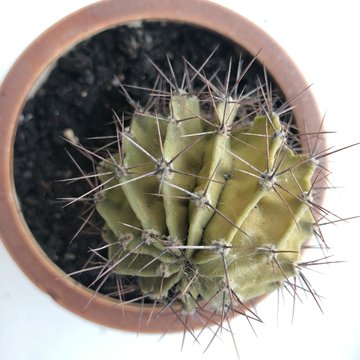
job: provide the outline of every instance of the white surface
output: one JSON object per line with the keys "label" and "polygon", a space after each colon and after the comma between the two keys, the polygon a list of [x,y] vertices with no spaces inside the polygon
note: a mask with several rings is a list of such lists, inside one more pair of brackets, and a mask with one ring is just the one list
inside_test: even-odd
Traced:
{"label": "white surface", "polygon": [[[168,335],[159,341],[159,336],[136,335],[108,329],[86,322],[60,307],[27,280],[0,244],[0,359],[8,360],[105,359],[121,359],[128,355],[134,360],[144,358],[149,360],[193,358],[197,355],[204,359],[235,358],[230,338],[225,335],[225,344],[217,339],[205,356],[201,355],[209,337],[205,337],[201,347],[188,341],[181,353],[181,335]],[[313,89],[319,101],[321,111],[326,114],[326,129],[338,131],[329,137],[329,145],[339,147],[360,141],[359,92],[360,77],[358,61],[360,54],[360,45],[358,38],[360,28],[356,1],[324,1],[304,0],[297,3],[277,0],[228,1],[218,0],[249,18],[266,30],[287,50],[302,70],[310,83],[314,83]],[[287,310],[281,306],[280,325],[276,327],[276,296],[265,301],[258,310],[267,324],[256,326],[257,338],[243,320],[237,319],[232,323],[239,349],[241,359],[311,359],[360,360],[360,324],[359,265],[360,243],[359,239],[360,221],[355,220],[347,224],[340,224],[325,229],[326,238],[338,260],[347,262],[322,268],[323,274],[312,273],[310,278],[317,291],[326,298],[322,302],[324,316],[317,308],[311,298],[296,307],[295,320],[291,325],[291,303],[288,298]],[[82,0],[62,1],[4,1],[0,1],[0,80],[20,52],[38,35],[50,25],[70,12],[93,1]],[[332,179],[333,184],[344,188],[328,192],[325,206],[342,216],[360,215],[359,204],[359,147],[334,155],[330,165],[334,173]]]}

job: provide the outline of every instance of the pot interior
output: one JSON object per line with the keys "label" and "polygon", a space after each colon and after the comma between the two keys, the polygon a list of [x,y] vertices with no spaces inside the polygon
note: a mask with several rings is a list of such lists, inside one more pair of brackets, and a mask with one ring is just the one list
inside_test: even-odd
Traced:
{"label": "pot interior", "polygon": [[[113,131],[113,113],[129,117],[134,110],[122,93],[118,80],[125,84],[132,99],[142,105],[146,103],[150,93],[139,88],[152,89],[157,80],[159,72],[150,61],[155,62],[168,78],[172,77],[169,61],[178,81],[181,82],[184,71],[184,58],[196,68],[200,67],[216,48],[203,71],[209,78],[217,72],[218,79],[223,83],[231,60],[232,66],[231,78],[235,78],[239,60],[244,70],[254,59],[251,55],[234,43],[211,31],[185,24],[162,22],[137,22],[129,25],[112,28],[83,41],[68,51],[52,65],[44,78],[33,88],[20,116],[14,148],[14,175],[16,190],[26,222],[38,243],[50,259],[67,274],[74,273],[73,278],[85,286],[112,297],[117,297],[118,281],[116,274],[109,276],[105,282],[94,282],[99,270],[80,271],[86,268],[96,267],[105,255],[105,250],[93,251],[89,249],[99,249],[105,244],[101,238],[102,220],[93,209],[91,202],[79,201],[66,207],[66,199],[80,197],[91,189],[88,181],[58,181],[81,176],[80,167],[85,174],[94,172],[94,164],[63,138],[73,133],[87,149],[97,149],[106,144]],[[257,88],[259,80],[263,82],[264,71],[262,65],[254,61],[239,86],[248,92]],[[269,75],[269,81],[279,104],[285,101],[281,92]],[[129,300],[137,296],[136,292],[129,292],[124,299]],[[194,81],[194,87],[200,89],[205,85],[200,81]],[[134,278],[124,278],[125,283],[131,283]],[[167,83],[162,78],[164,89]]]}

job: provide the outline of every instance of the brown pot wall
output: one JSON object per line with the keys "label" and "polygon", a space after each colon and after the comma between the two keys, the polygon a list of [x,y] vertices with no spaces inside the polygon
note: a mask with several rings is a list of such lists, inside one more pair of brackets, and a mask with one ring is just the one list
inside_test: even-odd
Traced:
{"label": "brown pot wall", "polygon": [[[36,242],[24,221],[14,188],[13,175],[13,149],[18,119],[29,93],[44,72],[58,58],[77,43],[103,30],[133,21],[145,19],[150,20],[163,20],[188,23],[212,30],[232,40],[253,55],[261,50],[257,58],[261,63],[265,64],[268,71],[277,83],[287,99],[291,99],[304,90],[308,85],[293,62],[270,37],[243,17],[213,3],[201,0],[130,0],[126,1],[112,0],[105,0],[87,7],[62,20],[37,39],[21,56],[12,68],[4,80],[0,90],[0,223],[1,238],[18,265],[37,286],[52,297],[60,304],[77,314],[102,325],[135,331],[139,330],[139,307],[135,305],[118,306],[117,302],[104,296],[95,296],[87,306],[94,293],[69,278],[55,265],[50,261]],[[304,130],[302,120],[306,119],[306,131],[311,132],[319,131],[321,117],[314,99],[310,91],[306,91],[290,104],[295,106],[294,113],[300,132]],[[175,323],[171,330],[180,330],[184,326],[179,322],[175,322],[176,316],[169,310],[162,315],[160,319],[154,319],[149,326],[145,326],[142,331],[154,332],[163,331],[170,324]],[[142,312],[145,325],[153,307],[143,307]]]}

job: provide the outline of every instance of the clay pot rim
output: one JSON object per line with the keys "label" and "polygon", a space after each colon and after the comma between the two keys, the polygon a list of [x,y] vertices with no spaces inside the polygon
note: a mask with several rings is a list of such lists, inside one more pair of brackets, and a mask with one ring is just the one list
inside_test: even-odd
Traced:
{"label": "clay pot rim", "polygon": [[[295,99],[291,104],[295,106],[294,113],[298,128],[304,132],[303,119],[306,119],[306,131],[318,131],[321,126],[321,116],[313,96],[309,90],[297,97],[308,85],[296,66],[278,44],[268,35],[255,25],[240,15],[216,4],[205,0],[184,0],[177,2],[170,0],[131,0],[127,1],[105,0],[88,6],[64,18],[49,29],[39,37],[26,49],[13,66],[4,80],[0,89],[0,143],[3,149],[0,153],[0,231],[2,240],[15,261],[32,282],[66,308],[87,319],[106,326],[134,331],[138,331],[139,306],[130,304],[119,308],[118,302],[100,294],[92,299],[94,293],[65,275],[46,255],[37,243],[24,220],[14,187],[12,162],[14,141],[19,116],[26,100],[36,84],[54,61],[79,42],[109,28],[141,20],[160,20],[184,23],[208,29],[226,37],[239,45],[263,63],[284,94],[287,99]],[[157,320],[151,321],[150,325],[141,327],[142,332],[162,332],[176,317],[170,312]],[[145,307],[140,311],[147,314],[152,309]],[[184,328],[179,324],[170,330],[174,331]]]}

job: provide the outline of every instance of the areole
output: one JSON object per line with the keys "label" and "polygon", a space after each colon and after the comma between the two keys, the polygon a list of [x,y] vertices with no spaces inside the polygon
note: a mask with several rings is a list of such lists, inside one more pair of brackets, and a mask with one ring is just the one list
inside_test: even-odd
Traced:
{"label": "areole", "polygon": [[[152,306],[141,308],[143,324],[139,324],[139,305],[120,305],[116,300],[100,295],[93,297],[94,293],[65,275],[56,265],[51,262],[39,246],[27,226],[22,214],[13,183],[13,147],[19,115],[29,94],[35,91],[44,76],[58,58],[76,44],[106,29],[140,20],[162,20],[190,24],[211,30],[235,42],[254,56],[265,66],[287,99],[294,108],[293,112],[300,132],[317,133],[321,127],[321,117],[314,99],[310,91],[304,91],[308,85],[293,62],[275,42],[260,29],[238,14],[205,0],[184,0],[180,2],[169,0],[152,0],[148,1],[136,0],[128,1],[106,0],[87,7],[60,21],[35,41],[21,56],[12,68],[3,82],[0,91],[0,142],[2,149],[0,155],[1,182],[0,187],[0,229],[1,237],[7,248],[19,266],[34,283],[61,305],[83,317],[103,325],[134,331],[153,332],[165,331],[170,323],[175,323],[170,332],[183,329],[181,322],[176,322],[176,315],[170,310],[162,312],[161,317],[152,316],[152,321],[148,324],[148,318],[153,310]],[[311,139],[301,145],[308,150],[313,144]],[[154,311],[163,311],[160,307]],[[306,118],[306,129],[303,123]]]}

